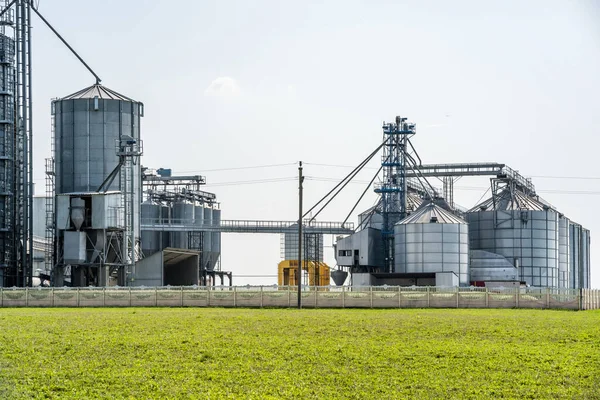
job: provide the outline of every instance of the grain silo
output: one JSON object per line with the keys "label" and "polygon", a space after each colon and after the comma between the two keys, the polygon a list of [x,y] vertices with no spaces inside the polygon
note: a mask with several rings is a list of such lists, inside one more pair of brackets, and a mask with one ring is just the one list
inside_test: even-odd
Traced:
{"label": "grain silo", "polygon": [[471,250],[482,250],[503,256],[518,269],[519,279],[532,286],[551,287],[559,287],[559,214],[547,205],[518,191],[512,191],[505,189],[495,198],[490,198],[467,212],[466,219],[469,224],[470,244]]}
{"label": "grain silo", "polygon": [[458,277],[459,285],[469,285],[469,250],[468,227],[465,221],[430,201],[424,204],[413,213],[396,224],[394,228],[395,249],[394,258],[395,273],[423,273],[454,272]]}
{"label": "grain silo", "polygon": [[[55,194],[80,192],[87,193],[97,191],[104,181],[120,162],[117,153],[117,142],[124,137],[130,137],[139,141],[141,121],[143,114],[143,104],[99,84],[96,84],[52,102],[52,113],[54,121],[55,169]],[[133,228],[137,242],[140,237],[140,206],[142,202],[141,177],[141,162],[133,166],[134,172],[129,185],[135,199],[132,212],[134,217]],[[121,172],[106,189],[110,191],[122,190],[126,180]]]}

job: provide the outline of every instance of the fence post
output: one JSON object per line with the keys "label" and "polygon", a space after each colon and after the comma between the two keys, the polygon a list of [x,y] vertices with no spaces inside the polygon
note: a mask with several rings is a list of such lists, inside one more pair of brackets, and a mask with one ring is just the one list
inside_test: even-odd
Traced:
{"label": "fence post", "polygon": [[[208,286],[207,289],[208,289],[207,296],[207,307],[210,307],[211,292],[212,290],[211,286]],[[235,291],[235,286],[234,289]],[[235,297],[234,298],[235,300]]]}
{"label": "fence post", "polygon": [[460,297],[459,292],[459,288],[457,285],[456,290],[456,308],[459,308],[459,299]]}
{"label": "fence post", "polygon": [[263,287],[261,284],[260,289],[260,308],[263,308]]}
{"label": "fence post", "polygon": [[549,309],[550,307],[550,288],[546,288],[546,308]]}
{"label": "fence post", "polygon": [[346,287],[342,286],[342,308],[345,308],[345,288]]}
{"label": "fence post", "polygon": [[520,288],[515,288],[515,300],[516,308],[519,308],[520,292]]}
{"label": "fence post", "polygon": [[236,307],[237,307],[237,290],[235,285],[233,288],[233,306]]}
{"label": "fence post", "polygon": [[489,292],[488,287],[485,287],[485,307],[488,308],[489,308]]}
{"label": "fence post", "polygon": [[0,307],[3,307],[3,300],[4,292],[3,288],[0,287]]}
{"label": "fence post", "polygon": [[51,302],[51,307],[54,307],[55,303],[54,292],[54,287],[52,287],[51,290],[52,301]]}
{"label": "fence post", "polygon": [[288,298],[288,308],[291,308],[291,293],[289,285],[287,286]]}
{"label": "fence post", "polygon": [[314,286],[314,293],[315,299],[314,306],[315,310],[318,306],[318,287],[316,286]]}
{"label": "fence post", "polygon": [[183,301],[183,286],[181,286],[180,289],[180,305],[182,308],[184,304]]}
{"label": "fence post", "polygon": [[401,286],[398,286],[398,308],[402,308],[402,295]]}
{"label": "fence post", "polygon": [[369,286],[370,296],[370,307],[373,308],[373,289],[372,291],[373,287],[371,286]]}
{"label": "fence post", "polygon": [[155,297],[155,301],[154,305],[155,307],[158,306],[158,287],[155,287],[154,290]]}
{"label": "fence post", "polygon": [[29,303],[28,294],[28,289],[26,286],[25,290],[25,294],[26,298],[25,301],[25,305],[27,308]]}
{"label": "fence post", "polygon": [[132,291],[130,286],[129,288],[129,307],[133,306],[132,305]]}
{"label": "fence post", "polygon": [[102,306],[104,307],[107,305],[105,304],[106,298],[106,289],[104,286],[103,291],[103,299]]}
{"label": "fence post", "polygon": [[80,292],[79,294],[80,289],[79,286],[76,290],[76,304],[78,308],[80,305]]}

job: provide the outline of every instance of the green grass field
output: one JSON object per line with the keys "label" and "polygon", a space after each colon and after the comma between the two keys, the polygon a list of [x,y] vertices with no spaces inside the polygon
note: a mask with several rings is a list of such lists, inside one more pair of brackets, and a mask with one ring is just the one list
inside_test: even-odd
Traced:
{"label": "green grass field", "polygon": [[600,312],[539,311],[534,310],[351,310],[125,308],[121,309],[0,309],[0,399],[35,398],[198,398],[202,399],[241,398],[397,399],[402,398],[600,398]]}

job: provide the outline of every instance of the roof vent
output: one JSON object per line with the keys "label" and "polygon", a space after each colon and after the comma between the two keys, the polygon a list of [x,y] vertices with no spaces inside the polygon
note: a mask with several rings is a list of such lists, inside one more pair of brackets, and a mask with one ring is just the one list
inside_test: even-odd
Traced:
{"label": "roof vent", "polygon": [[432,216],[430,220],[430,223],[436,223],[438,222],[438,218],[436,216]]}

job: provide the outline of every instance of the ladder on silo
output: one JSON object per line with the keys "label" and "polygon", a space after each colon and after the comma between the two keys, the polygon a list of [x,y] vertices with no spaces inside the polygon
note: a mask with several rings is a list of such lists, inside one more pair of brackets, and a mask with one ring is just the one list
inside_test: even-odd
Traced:
{"label": "ladder on silo", "polygon": [[[54,159],[53,157],[45,159],[45,182],[46,186],[45,199],[45,250],[44,254],[45,264],[45,272],[51,276],[54,268],[54,255],[55,233],[54,203],[55,189],[55,182]],[[54,155],[54,142],[53,138],[54,124],[52,124],[52,138],[51,151]]]}

